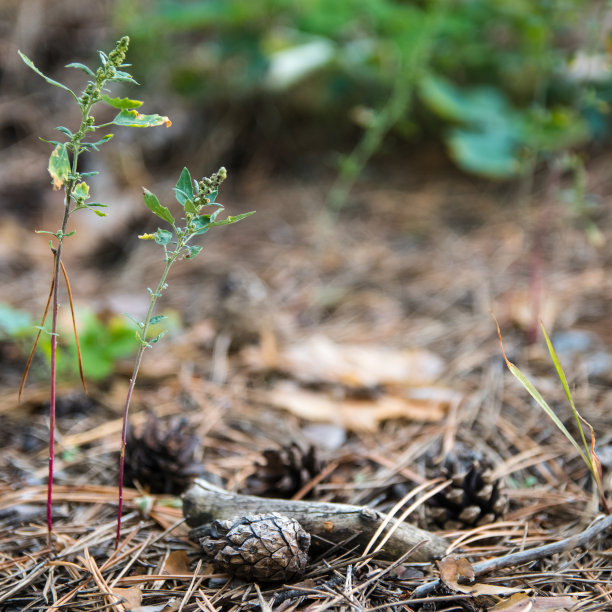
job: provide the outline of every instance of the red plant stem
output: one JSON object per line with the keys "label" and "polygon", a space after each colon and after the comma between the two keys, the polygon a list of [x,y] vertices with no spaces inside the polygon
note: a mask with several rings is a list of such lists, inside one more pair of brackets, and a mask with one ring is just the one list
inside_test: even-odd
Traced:
{"label": "red plant stem", "polygon": [[58,245],[56,249],[52,249],[54,254],[54,277],[52,304],[51,352],[50,395],[49,440],[49,453],[47,499],[47,512],[48,542],[51,547],[52,523],[52,496],[55,452],[54,448],[56,412],[56,373],[57,351],[57,323],[59,306],[58,295],[58,281],[60,272],[63,241],[64,236],[70,214],[70,196],[72,189],[72,183],[66,186],[65,197],[65,206],[61,232],[58,238]]}

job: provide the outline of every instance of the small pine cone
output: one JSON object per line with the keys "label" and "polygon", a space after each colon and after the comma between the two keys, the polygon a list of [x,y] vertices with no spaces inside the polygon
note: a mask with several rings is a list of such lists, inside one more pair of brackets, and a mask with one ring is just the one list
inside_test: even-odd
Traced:
{"label": "small pine cone", "polygon": [[160,420],[152,413],[148,415],[144,426],[139,434],[130,429],[127,434],[125,464],[125,478],[128,483],[138,483],[152,493],[179,495],[189,486],[193,478],[201,474],[203,470],[198,459],[199,441],[197,437],[188,433],[190,429],[187,420],[171,421],[166,428],[162,428]]}
{"label": "small pine cone", "polygon": [[307,565],[310,536],[297,521],[277,513],[270,513],[238,517],[227,520],[216,520],[211,524],[210,535],[199,539],[205,555],[210,558],[217,570],[226,572],[243,579],[251,581],[273,582],[288,581],[303,575]]}
{"label": "small pine cone", "polygon": [[500,490],[500,481],[493,478],[492,471],[483,460],[462,458],[460,459],[447,461],[440,475],[451,480],[450,484],[444,489],[428,500],[425,510],[428,526],[435,526],[447,530],[471,528],[493,522],[502,517],[507,508],[508,502]]}
{"label": "small pine cone", "polygon": [[295,442],[280,449],[268,449],[263,452],[265,463],[256,463],[256,474],[248,479],[249,492],[256,495],[289,499],[321,471],[321,464],[316,455],[315,447],[311,446],[305,451]]}

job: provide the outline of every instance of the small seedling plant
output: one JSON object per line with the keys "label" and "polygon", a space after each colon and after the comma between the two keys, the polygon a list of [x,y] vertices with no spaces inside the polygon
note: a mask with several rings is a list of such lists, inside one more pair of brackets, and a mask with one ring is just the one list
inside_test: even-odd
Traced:
{"label": "small seedling plant", "polygon": [[[92,138],[95,132],[115,126],[130,127],[151,127],[172,124],[168,118],[157,114],[144,115],[135,110],[142,105],[141,101],[108,96],[109,86],[118,83],[138,84],[124,68],[130,65],[124,63],[129,44],[129,37],[123,36],[110,53],[99,52],[100,66],[94,71],[82,63],[71,63],[66,66],[83,71],[90,78],[80,96],[69,87],[43,74],[28,57],[19,51],[20,56],[27,66],[43,78],[46,82],[67,92],[78,106],[81,114],[80,124],[75,132],[64,126],[55,128],[65,137],[64,141],[42,139],[54,146],[47,166],[55,190],[63,190],[63,213],[60,228],[54,231],[38,230],[37,233],[52,235],[50,246],[53,256],[53,268],[49,294],[39,330],[26,367],[19,392],[20,397],[22,392],[32,359],[50,307],[51,311],[50,402],[49,428],[49,467],[47,501],[47,524],[50,543],[52,531],[52,500],[55,427],[57,344],[57,327],[59,304],[59,280],[61,272],[65,282],[72,315],[81,379],[85,386],[78,342],[71,289],[62,257],[65,240],[76,232],[69,230],[69,221],[74,213],[81,210],[88,210],[101,217],[105,216],[105,204],[90,201],[90,188],[86,179],[98,172],[80,172],[79,161],[83,154],[94,151],[113,138],[113,133],[107,133],[99,140]],[[117,112],[112,120],[98,124],[91,110],[98,104],[112,108]]]}
{"label": "small seedling plant", "polygon": [[[569,431],[555,411],[547,402],[529,378],[513,363],[508,359],[504,350],[500,328],[496,320],[498,336],[503,357],[508,368],[513,375],[564,435],[577,452],[589,471],[593,480],[598,494],[600,506],[607,515],[612,514],[612,509],[607,499],[603,484],[603,476],[601,463],[595,451],[596,438],[594,428],[579,412],[573,399],[565,373],[561,365],[558,355],[548,334],[542,322],[540,327],[556,372],[569,403],[579,434],[579,439]],[[587,439],[583,425],[589,430],[590,443]]]}
{"label": "small seedling plant", "polygon": [[121,533],[121,519],[123,499],[123,481],[128,415],[133,391],[145,351],[160,340],[165,331],[150,338],[150,327],[162,321],[166,316],[154,314],[156,303],[168,286],[166,281],[172,265],[179,260],[191,260],[201,253],[202,247],[196,244],[190,244],[192,240],[206,233],[212,228],[235,223],[251,215],[254,211],[219,219],[220,213],[224,210],[224,206],[216,201],[220,185],[227,177],[226,169],[222,166],[217,172],[198,181],[192,179],[188,169],[184,168],[174,189],[176,199],[182,209],[181,225],[177,222],[169,208],[161,204],[157,196],[145,188],[144,193],[144,202],[151,212],[168,224],[170,229],[158,228],[155,233],[139,235],[140,239],[154,241],[163,248],[165,264],[159,281],[155,289],[147,288],[150,298],[147,312],[143,320],[134,319],[138,329],[137,334],[139,345],[129,385],[124,409],[119,471],[119,492],[116,546],[118,546]]}

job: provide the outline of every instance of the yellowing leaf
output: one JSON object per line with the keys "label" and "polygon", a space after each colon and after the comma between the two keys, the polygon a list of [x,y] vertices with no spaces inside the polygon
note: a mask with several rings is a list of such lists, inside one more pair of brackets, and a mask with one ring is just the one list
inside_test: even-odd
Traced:
{"label": "yellowing leaf", "polygon": [[52,178],[53,185],[53,189],[57,190],[61,188],[70,174],[71,170],[70,162],[65,144],[58,144],[52,152],[49,160],[48,171]]}

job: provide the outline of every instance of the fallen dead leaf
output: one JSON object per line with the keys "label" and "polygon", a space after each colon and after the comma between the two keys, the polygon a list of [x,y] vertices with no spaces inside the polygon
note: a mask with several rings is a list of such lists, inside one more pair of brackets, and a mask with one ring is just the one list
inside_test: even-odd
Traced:
{"label": "fallen dead leaf", "polygon": [[531,597],[525,593],[515,593],[499,602],[491,608],[491,612],[541,612],[545,611],[560,612],[569,612],[574,609],[577,601],[573,596],[555,596],[549,597],[535,596]]}
{"label": "fallen dead leaf", "polygon": [[134,610],[139,608],[142,601],[142,592],[139,587],[135,586],[129,588],[111,587],[111,592],[119,598],[120,598],[121,604],[126,610]]}
{"label": "fallen dead leaf", "polygon": [[164,563],[162,573],[173,575],[184,575],[190,573],[189,563],[189,559],[185,550],[177,550],[170,552]]}
{"label": "fallen dead leaf", "polygon": [[436,562],[439,568],[441,581],[448,587],[454,591],[476,596],[489,595],[499,596],[508,593],[521,593],[526,589],[520,589],[498,585],[493,585],[475,582],[474,571],[469,561],[465,558],[453,555],[449,555],[442,560]]}
{"label": "fallen dead leaf", "polygon": [[[339,344],[322,335],[316,335],[303,342],[289,345],[278,352],[276,367],[286,372],[298,380],[308,383],[325,383],[340,384],[351,387],[371,388],[387,385],[415,386],[431,384],[442,375],[444,364],[443,360],[432,352],[422,349],[410,349],[400,350],[373,344]],[[250,365],[259,370],[263,361],[256,356],[247,354],[245,358]]]}
{"label": "fallen dead leaf", "polygon": [[253,393],[253,399],[288,411],[297,416],[308,421],[330,423],[341,426],[352,431],[376,431],[382,421],[399,418],[421,422],[440,422],[444,417],[450,402],[447,397],[430,400],[426,399],[415,399],[390,395],[383,395],[373,400],[337,399],[325,393],[303,389],[294,383],[283,381],[269,391]]}

